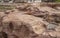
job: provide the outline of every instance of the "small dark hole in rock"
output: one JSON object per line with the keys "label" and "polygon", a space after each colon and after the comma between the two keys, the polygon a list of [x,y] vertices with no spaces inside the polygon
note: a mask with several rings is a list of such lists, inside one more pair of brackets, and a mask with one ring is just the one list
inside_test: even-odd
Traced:
{"label": "small dark hole in rock", "polygon": [[13,29],[13,25],[11,21],[9,24],[9,27],[12,31]]}
{"label": "small dark hole in rock", "polygon": [[13,24],[12,23],[11,21],[9,24],[9,28],[8,28],[10,32],[12,32],[14,28]]}

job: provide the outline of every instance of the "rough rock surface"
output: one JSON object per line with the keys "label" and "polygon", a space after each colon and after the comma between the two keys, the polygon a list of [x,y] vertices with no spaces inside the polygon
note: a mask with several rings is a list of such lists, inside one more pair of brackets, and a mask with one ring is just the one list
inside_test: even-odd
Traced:
{"label": "rough rock surface", "polygon": [[[59,7],[54,8],[56,7],[53,8],[48,6],[44,6],[40,7],[37,3],[37,5],[35,4],[22,4],[20,5],[19,5],[15,8],[17,9],[9,10],[8,10],[4,12],[0,12],[0,38],[60,38],[60,12],[59,9],[60,11]],[[49,10],[48,11],[48,9],[49,9]]]}

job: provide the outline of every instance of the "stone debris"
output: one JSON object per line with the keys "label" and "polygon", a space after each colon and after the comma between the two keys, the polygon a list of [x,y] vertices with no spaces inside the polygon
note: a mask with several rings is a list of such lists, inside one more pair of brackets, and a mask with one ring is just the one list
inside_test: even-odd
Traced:
{"label": "stone debris", "polygon": [[25,3],[27,4],[20,4],[16,5],[16,8],[11,10],[8,10],[4,12],[0,12],[0,37],[3,38],[60,38],[60,10],[59,12],[60,8],[60,7],[57,6],[53,8],[54,7],[46,6],[41,6],[38,4],[33,4],[35,3],[31,4],[33,3],[29,4]]}

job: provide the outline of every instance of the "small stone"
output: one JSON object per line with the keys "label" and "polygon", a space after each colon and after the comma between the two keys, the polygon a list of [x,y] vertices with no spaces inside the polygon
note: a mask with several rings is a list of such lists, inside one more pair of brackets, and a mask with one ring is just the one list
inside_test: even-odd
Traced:
{"label": "small stone", "polygon": [[55,29],[57,25],[53,24],[49,24],[47,27],[48,30],[54,30]]}

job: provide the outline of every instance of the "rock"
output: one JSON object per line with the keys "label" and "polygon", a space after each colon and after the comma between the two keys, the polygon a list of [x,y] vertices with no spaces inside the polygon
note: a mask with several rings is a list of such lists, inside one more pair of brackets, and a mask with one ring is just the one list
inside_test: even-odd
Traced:
{"label": "rock", "polygon": [[57,10],[60,10],[60,7],[58,6],[54,8]]}
{"label": "rock", "polygon": [[[36,20],[37,18],[35,20],[33,20],[35,17],[34,16],[26,15],[25,14],[16,13],[16,15],[13,14],[11,16],[9,15],[9,17],[10,19],[8,19],[8,17],[4,18],[4,20],[3,20],[4,23],[6,21],[6,23],[12,20],[12,21],[16,21],[14,19],[16,19],[19,20],[20,19],[20,21],[24,21],[24,23],[26,23],[29,22],[28,24],[31,24],[31,26],[34,26],[33,28],[38,27],[34,25],[38,23],[39,28],[36,28],[37,30],[38,31],[38,29],[39,29],[44,27],[42,27],[43,25],[42,26],[40,25],[40,21],[39,21],[40,19]],[[19,15],[20,16],[21,15],[22,17],[19,18],[19,17],[17,16],[17,18],[14,16]],[[28,18],[24,18],[24,17],[28,17]],[[35,29],[33,29],[35,31]],[[31,18],[31,17],[33,17]],[[24,20],[24,19],[26,19]],[[30,21],[32,21],[30,22]],[[20,14],[20,15],[19,14]],[[13,16],[12,16],[13,15]],[[24,15],[25,15],[25,16]],[[14,18],[15,17],[15,18]],[[14,18],[14,19],[13,18]],[[26,20],[26,21],[25,20]],[[42,24],[42,23],[41,23]],[[41,29],[42,30],[42,29]],[[37,33],[38,33],[38,32]]]}
{"label": "rock", "polygon": [[4,12],[0,12],[0,33],[2,30],[2,22],[3,18],[6,14]]}
{"label": "rock", "polygon": [[60,32],[56,31],[52,31],[48,33],[51,35],[49,36],[56,37],[60,37]]}
{"label": "rock", "polygon": [[[35,17],[31,15],[29,15],[18,13],[13,13],[15,14],[10,14],[4,17],[3,20],[3,29],[4,27],[3,31],[10,35],[11,34],[13,33],[14,34],[19,37],[25,38],[24,37],[27,38],[31,32],[32,31],[36,34],[42,34],[45,30],[44,24],[40,21],[40,18]],[[20,17],[19,18],[19,16],[20,16]],[[26,36],[27,37],[25,37],[25,36]]]}
{"label": "rock", "polygon": [[48,30],[56,30],[54,29],[58,26],[54,24],[49,24],[47,27]]}
{"label": "rock", "polygon": [[0,18],[6,15],[5,14],[4,12],[0,12]]}
{"label": "rock", "polygon": [[[1,33],[0,33],[1,34],[0,37],[2,37],[5,38],[4,36],[7,35],[7,37],[6,38],[8,37],[8,38],[60,38],[60,11],[48,6],[42,6],[40,7],[40,5],[33,3],[33,4],[24,4],[24,3],[23,4],[17,4],[17,7],[15,9],[12,9],[12,10],[8,10],[4,12],[0,12],[0,31]],[[48,10],[49,9],[49,10]],[[4,33],[4,34],[3,34]],[[4,35],[4,36],[3,36]]]}
{"label": "rock", "polygon": [[55,28],[56,31],[60,32],[60,25]]}

